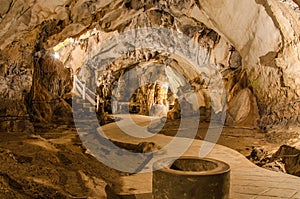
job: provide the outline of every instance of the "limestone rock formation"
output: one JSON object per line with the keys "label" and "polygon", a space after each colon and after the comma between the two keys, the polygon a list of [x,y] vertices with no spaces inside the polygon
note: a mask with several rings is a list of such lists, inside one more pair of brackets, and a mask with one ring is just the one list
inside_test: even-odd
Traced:
{"label": "limestone rock formation", "polygon": [[[242,55],[244,64],[247,71],[249,80],[255,95],[258,99],[258,104],[262,118],[262,126],[279,124],[286,125],[287,121],[295,124],[295,113],[299,115],[299,85],[298,81],[299,71],[295,65],[299,65],[299,19],[297,14],[291,7],[292,2],[266,1],[222,1],[222,5],[219,1],[199,1],[200,10],[196,16],[203,20],[205,24],[212,28],[228,39]],[[288,103],[294,104],[295,101],[297,103],[292,111],[290,106],[283,106]],[[234,21],[228,26],[226,21]],[[243,12],[243,18],[238,14]],[[235,12],[238,7],[239,12]],[[294,4],[293,7],[299,7]]]}
{"label": "limestone rock formation", "polygon": [[[70,74],[75,75],[85,63],[87,56],[98,57],[91,54],[99,44],[114,34],[141,27],[163,27],[181,32],[200,44],[203,48],[198,52],[202,62],[215,65],[224,76],[226,91],[229,95],[227,99],[235,97],[231,94],[240,90],[233,86],[238,82],[239,74],[245,72],[247,76],[246,86],[242,88],[251,88],[256,98],[260,117],[260,126],[269,127],[279,125],[298,125],[300,106],[299,102],[300,90],[299,51],[300,47],[299,36],[300,32],[299,17],[299,1],[267,0],[256,1],[252,0],[190,0],[179,1],[175,0],[161,1],[76,1],[58,0],[46,2],[40,1],[9,0],[1,1],[0,18],[0,76],[1,110],[5,110],[1,116],[0,122],[4,129],[14,131],[18,130],[23,131],[36,116],[42,118],[42,114],[31,110],[32,103],[31,90],[36,90],[34,75],[39,75],[38,60],[48,53],[59,52],[62,65],[71,69]],[[123,65],[122,61],[127,60],[124,68],[133,66],[142,60],[146,63],[154,59],[162,63],[178,69],[179,73],[186,75],[189,82],[199,78],[185,63],[177,57],[168,57],[154,50],[138,51],[133,49],[131,54],[114,61],[105,71],[113,71],[111,82],[117,81]],[[45,98],[44,87],[39,98],[39,92],[35,92],[35,98],[44,101],[38,109],[54,113],[56,108],[47,104],[48,99],[55,99],[64,100],[63,96],[57,93]],[[195,84],[195,88],[205,88],[205,84]],[[216,112],[220,111],[222,107],[216,103]],[[60,79],[62,74],[58,72],[54,79]],[[54,82],[49,79],[45,79],[47,85]],[[59,108],[63,112],[70,108]],[[47,122],[53,119],[47,118],[43,122]],[[69,85],[68,80],[61,83]],[[60,49],[54,48],[60,43]],[[67,107],[64,103],[58,106]],[[10,106],[6,104],[16,104],[16,106]],[[170,52],[175,49],[169,48]]]}
{"label": "limestone rock formation", "polygon": [[298,146],[298,148],[291,146],[286,145],[282,145],[278,150],[277,152],[273,154],[271,161],[274,161],[280,159],[284,162],[286,172],[293,175],[300,176],[300,151]]}
{"label": "limestone rock formation", "polygon": [[257,127],[259,118],[258,109],[256,102],[256,100],[251,91],[247,88],[242,90],[237,94],[237,95],[232,98],[228,105],[228,110],[227,114],[226,123],[227,125],[231,125],[245,127],[250,127],[254,128]]}
{"label": "limestone rock formation", "polygon": [[62,66],[60,62],[52,58],[51,55],[47,55],[42,59],[40,59],[36,65],[35,72],[33,76],[33,85],[29,97],[29,103],[30,111],[32,115],[32,120],[35,122],[56,122],[60,121],[63,125],[63,122],[68,122],[72,119],[71,112],[71,104],[69,104],[65,101],[71,101],[71,94],[73,83],[71,77],[70,71]]}
{"label": "limestone rock formation", "polygon": [[251,153],[248,157],[251,161],[252,161],[257,165],[270,170],[282,172],[297,176],[300,176],[300,165],[299,167],[300,159],[300,153],[299,146],[288,145],[284,144],[285,145],[281,145],[277,151],[273,153],[269,153],[263,148],[254,147]]}

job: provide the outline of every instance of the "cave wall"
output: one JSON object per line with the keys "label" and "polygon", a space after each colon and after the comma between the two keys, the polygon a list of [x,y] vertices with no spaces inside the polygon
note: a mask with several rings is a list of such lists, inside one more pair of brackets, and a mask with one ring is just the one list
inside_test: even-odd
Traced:
{"label": "cave wall", "polygon": [[299,99],[300,95],[299,68],[299,52],[300,48],[299,35],[299,12],[297,13],[290,7],[291,1],[282,2],[271,0],[250,1],[246,0],[229,1],[225,0],[221,2],[216,0],[214,1],[198,1],[198,7],[194,12],[195,17],[201,20],[231,42],[237,49],[241,53],[251,86],[257,98],[261,116],[261,126],[267,127],[297,125],[300,121],[299,115],[300,107]]}
{"label": "cave wall", "polygon": [[34,67],[34,60],[32,56],[32,52],[34,51],[34,46],[37,35],[33,34],[27,33],[20,40],[10,44],[3,50],[0,51],[0,70],[1,68],[0,77],[0,131],[15,131],[24,130],[29,132],[33,130],[33,126],[30,120],[30,116],[27,108],[28,102],[28,96],[30,92],[32,86]]}
{"label": "cave wall", "polygon": [[[67,0],[41,1],[10,0],[1,2],[0,16],[0,49],[1,61],[0,65],[1,71],[0,77],[1,85],[1,124],[5,124],[4,130],[17,130],[20,123],[30,128],[28,116],[33,113],[30,109],[30,100],[29,96],[34,80],[34,71],[38,69],[35,60],[42,56],[44,50],[51,50],[55,45],[69,37],[77,38],[88,30],[98,29],[109,34],[143,26],[156,26],[172,28],[180,31],[191,37],[198,29],[190,28],[198,26],[203,22],[207,27],[216,31],[221,38],[219,45],[223,42],[228,46],[234,46],[235,50],[227,52],[236,52],[242,56],[242,69],[246,71],[247,85],[257,98],[259,111],[262,117],[261,126],[271,127],[275,125],[296,125],[300,122],[299,111],[300,82],[299,77],[299,51],[300,47],[299,36],[299,18],[297,14],[287,3],[276,0],[225,0],[179,1],[175,0],[163,1],[139,1],[135,0],[127,1],[71,1]],[[227,78],[229,85],[238,83],[234,95],[244,84],[232,80],[241,75],[240,74],[232,75],[234,78]],[[198,40],[208,44],[210,40]],[[216,65],[219,61],[213,60]],[[106,35],[99,37],[105,39]],[[232,66],[235,61],[231,59]],[[234,53],[229,54],[234,58]],[[224,48],[219,48],[220,52]],[[218,53],[217,49],[214,53]]]}

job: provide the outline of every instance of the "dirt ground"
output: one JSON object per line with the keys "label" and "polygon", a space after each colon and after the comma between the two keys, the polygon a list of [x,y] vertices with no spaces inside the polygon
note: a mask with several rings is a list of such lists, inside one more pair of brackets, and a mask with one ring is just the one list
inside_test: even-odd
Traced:
{"label": "dirt ground", "polygon": [[36,130],[35,134],[13,133],[2,133],[0,144],[0,198],[10,199],[23,198],[93,198],[106,198],[104,190],[106,184],[104,179],[108,178],[114,178],[119,175],[118,172],[111,170],[99,162],[92,156],[86,153],[86,149],[83,147],[74,127],[66,125],[62,126],[49,126],[42,128]]}
{"label": "dirt ground", "polygon": [[[90,155],[81,142],[74,126],[70,125],[57,125],[41,126],[37,127],[34,134],[21,133],[2,133],[0,141],[0,198],[14,199],[17,198],[75,198],[106,198],[105,189],[107,179],[116,179],[122,174],[105,166]],[[262,146],[269,151],[275,151],[283,144],[299,140],[299,135],[294,131],[288,131],[285,133],[273,131],[268,133],[256,129],[242,128],[224,127],[218,143],[233,148],[246,156],[250,154],[253,146]],[[160,133],[170,136],[176,135],[177,130],[180,120],[166,121],[165,126]],[[199,126],[197,138],[202,139],[204,138],[208,124],[202,122]]]}

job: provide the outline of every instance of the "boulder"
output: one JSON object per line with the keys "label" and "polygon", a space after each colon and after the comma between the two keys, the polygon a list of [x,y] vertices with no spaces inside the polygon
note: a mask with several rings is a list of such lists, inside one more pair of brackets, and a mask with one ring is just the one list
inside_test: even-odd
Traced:
{"label": "boulder", "polygon": [[276,160],[280,159],[284,162],[284,166],[287,173],[300,177],[300,149],[299,147],[284,145],[282,145],[274,155],[273,153],[272,160],[272,161],[276,161]]}
{"label": "boulder", "polygon": [[235,96],[232,99],[229,103],[227,112],[226,125],[236,126],[249,127],[256,128],[259,117],[258,109],[255,96],[253,94],[250,89],[247,88],[242,90]]}
{"label": "boulder", "polygon": [[149,115],[152,116],[156,116],[160,117],[163,116],[167,116],[168,110],[166,106],[162,104],[153,104],[150,110],[150,111]]}

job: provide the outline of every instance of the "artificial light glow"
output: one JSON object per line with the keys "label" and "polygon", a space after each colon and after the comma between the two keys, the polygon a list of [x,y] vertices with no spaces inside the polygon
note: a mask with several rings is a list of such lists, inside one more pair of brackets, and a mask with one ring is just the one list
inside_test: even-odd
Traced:
{"label": "artificial light glow", "polygon": [[53,51],[56,52],[60,50],[62,48],[73,43],[74,43],[74,39],[72,38],[67,38],[67,39],[62,42],[61,42],[55,46],[53,47]]}
{"label": "artificial light glow", "polygon": [[56,51],[54,54],[54,58],[57,59],[61,58],[60,57],[60,56]]}
{"label": "artificial light glow", "polygon": [[168,83],[164,83],[162,87],[166,90],[168,90],[169,86],[169,84]]}

